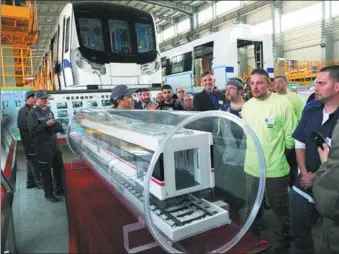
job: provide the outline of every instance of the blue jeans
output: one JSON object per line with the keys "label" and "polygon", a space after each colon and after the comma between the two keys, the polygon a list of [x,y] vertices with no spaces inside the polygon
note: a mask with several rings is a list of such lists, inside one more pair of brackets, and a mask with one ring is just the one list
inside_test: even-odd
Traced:
{"label": "blue jeans", "polygon": [[314,243],[312,234],[312,230],[313,226],[317,223],[319,216],[320,216],[315,207],[315,204],[310,202],[305,198],[292,189],[290,193],[290,221],[291,231],[293,238],[297,254],[311,254],[315,253],[314,247]]}

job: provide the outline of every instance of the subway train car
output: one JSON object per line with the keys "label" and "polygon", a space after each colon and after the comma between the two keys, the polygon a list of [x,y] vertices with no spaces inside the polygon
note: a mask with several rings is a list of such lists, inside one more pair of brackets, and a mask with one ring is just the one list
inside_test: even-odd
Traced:
{"label": "subway train car", "polygon": [[170,84],[174,89],[178,87],[183,87],[189,92],[199,92],[203,89],[200,87],[200,76],[204,73],[209,71],[214,73],[216,80],[215,85],[220,89],[224,89],[228,78],[237,76],[246,79],[250,71],[255,68],[265,68],[272,78],[274,74],[274,59],[273,55],[271,35],[259,35],[255,33],[252,25],[240,24],[195,40],[172,49],[161,52],[162,71],[162,75],[166,84]]}
{"label": "subway train car", "polygon": [[55,29],[55,33],[51,41],[49,50],[46,54],[51,60],[53,76],[52,81],[54,85],[54,90],[85,89],[107,89],[119,84],[125,84],[131,87],[145,87],[160,86],[161,80],[161,67],[159,47],[156,37],[156,29],[154,20],[151,14],[135,8],[107,2],[81,2],[67,4],[62,11]]}

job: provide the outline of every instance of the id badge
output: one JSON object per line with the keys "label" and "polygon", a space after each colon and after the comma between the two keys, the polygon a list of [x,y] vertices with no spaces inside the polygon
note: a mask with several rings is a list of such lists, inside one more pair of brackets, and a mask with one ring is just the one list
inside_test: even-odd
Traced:
{"label": "id badge", "polygon": [[275,118],[273,117],[267,117],[266,119],[265,117],[265,122],[267,126],[267,128],[273,128],[275,123]]}

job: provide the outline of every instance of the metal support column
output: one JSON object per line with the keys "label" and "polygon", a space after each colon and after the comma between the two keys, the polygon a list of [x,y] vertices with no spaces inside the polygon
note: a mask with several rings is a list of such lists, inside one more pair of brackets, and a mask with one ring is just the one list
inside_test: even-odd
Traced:
{"label": "metal support column", "polygon": [[[238,11],[237,20],[237,24],[244,24],[246,23],[246,19],[244,15],[241,15]],[[240,9],[244,7],[245,3],[244,0],[241,0],[240,3]]]}
{"label": "metal support column", "polygon": [[321,33],[322,37],[321,46],[323,50],[323,60],[326,61],[333,60],[334,49],[333,48],[333,37],[334,23],[332,17],[332,10],[331,1],[325,0],[327,1],[322,1],[322,29]]}
{"label": "metal support column", "polygon": [[[212,13],[212,20],[215,20],[217,18],[216,5],[216,1],[212,1],[211,3]],[[215,32],[219,31],[219,27],[217,26],[212,26],[210,30],[212,33]]]}
{"label": "metal support column", "polygon": [[194,15],[190,15],[189,20],[190,18],[190,32],[188,34],[188,38],[187,38],[189,42],[194,40],[195,38],[195,29],[197,26],[198,21],[197,20],[197,14],[192,14]]}
{"label": "metal support column", "polygon": [[272,40],[273,46],[273,55],[275,59],[275,60],[279,58],[284,58],[283,37],[283,35],[281,29],[281,19],[282,1],[278,0],[272,2],[271,6],[273,27],[273,42]]}
{"label": "metal support column", "polygon": [[[174,33],[174,38],[177,38],[178,34],[178,26],[177,19],[173,25]],[[173,40],[172,47],[176,47],[177,45],[178,40],[177,42],[177,40]]]}

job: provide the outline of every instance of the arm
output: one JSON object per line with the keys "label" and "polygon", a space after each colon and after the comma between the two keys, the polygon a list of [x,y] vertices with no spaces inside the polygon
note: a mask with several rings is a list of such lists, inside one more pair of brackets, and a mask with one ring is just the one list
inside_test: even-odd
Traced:
{"label": "arm", "polygon": [[282,127],[284,131],[285,144],[285,148],[288,149],[293,149],[295,146],[295,142],[293,136],[293,134],[297,126],[297,119],[294,113],[293,107],[292,107],[290,103],[286,103],[285,105],[284,103],[283,116],[281,120],[282,122]]}
{"label": "arm", "polygon": [[39,121],[36,114],[34,110],[31,110],[28,115],[28,119],[27,121],[28,125],[28,129],[32,136],[35,137],[39,134],[45,131],[48,127],[48,126],[46,121],[42,122],[39,122]]}
{"label": "arm", "polygon": [[327,161],[323,163],[317,173],[316,177],[314,181],[313,189],[314,197],[317,209],[321,215],[329,219],[335,220],[339,220],[339,184],[338,186],[339,178],[339,124],[337,124],[335,129],[333,133],[334,135],[333,139],[332,146],[329,152]]}
{"label": "arm", "polygon": [[305,103],[303,99],[299,94],[298,97],[298,103],[297,107],[298,107],[297,109],[298,113],[297,118],[298,116],[298,120],[299,122],[302,116],[302,113],[305,106]]}
{"label": "arm", "polygon": [[306,166],[305,153],[305,149],[298,148],[297,150],[296,148],[296,157],[299,169],[300,169],[300,174],[303,175],[307,174],[308,172]]}

